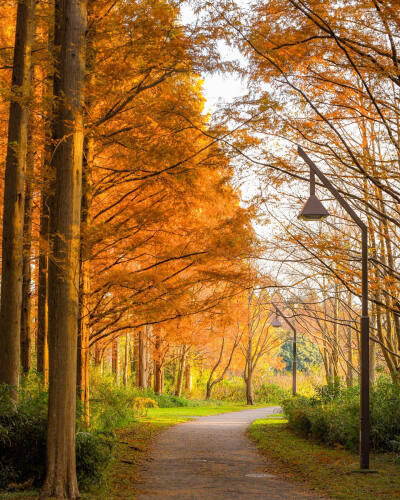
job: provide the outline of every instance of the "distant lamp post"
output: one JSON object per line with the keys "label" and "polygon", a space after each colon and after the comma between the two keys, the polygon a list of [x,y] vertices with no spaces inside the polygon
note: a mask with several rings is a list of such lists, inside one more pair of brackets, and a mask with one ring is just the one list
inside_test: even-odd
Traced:
{"label": "distant lamp post", "polygon": [[292,330],[293,332],[292,357],[292,395],[296,397],[297,387],[297,334],[296,330],[293,325],[288,319],[288,318],[283,315],[281,311],[276,304],[272,302],[277,314],[276,314],[274,319],[271,324],[271,326],[278,328],[282,326],[279,318],[282,317]]}
{"label": "distant lamp post", "polygon": [[361,259],[362,267],[362,304],[361,327],[361,379],[360,402],[360,464],[361,470],[369,470],[369,436],[370,432],[369,373],[369,327],[368,304],[368,231],[367,227],[333,185],[330,181],[318,168],[299,145],[298,152],[300,156],[310,168],[310,196],[300,213],[299,218],[309,221],[320,220],[328,216],[329,213],[315,195],[315,174],[359,227],[361,231],[361,237],[362,255]]}

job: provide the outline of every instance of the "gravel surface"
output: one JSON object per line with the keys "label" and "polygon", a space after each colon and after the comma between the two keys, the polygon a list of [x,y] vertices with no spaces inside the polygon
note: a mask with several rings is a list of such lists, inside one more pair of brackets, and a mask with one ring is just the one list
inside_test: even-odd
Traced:
{"label": "gravel surface", "polygon": [[158,436],[152,446],[149,455],[139,471],[140,480],[137,491],[139,500],[158,498],[157,499],[201,500],[232,499],[254,500],[256,499],[285,500],[299,499],[304,500],[315,500],[321,497],[305,491],[303,487],[289,482],[281,477],[269,473],[268,462],[257,450],[255,445],[246,438],[245,431],[254,419],[264,418],[280,411],[280,407],[270,407],[205,417],[169,428]]}

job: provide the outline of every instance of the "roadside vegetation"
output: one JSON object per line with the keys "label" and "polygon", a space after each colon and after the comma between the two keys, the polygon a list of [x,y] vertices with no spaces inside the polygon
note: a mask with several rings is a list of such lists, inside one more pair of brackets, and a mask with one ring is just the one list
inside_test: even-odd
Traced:
{"label": "roadside vegetation", "polygon": [[359,386],[345,387],[339,379],[326,385],[316,386],[314,394],[310,396],[301,395],[285,399],[281,403],[285,413],[254,422],[249,429],[249,435],[266,455],[273,460],[277,474],[285,474],[291,478],[305,482],[310,487],[332,498],[358,500],[382,498],[393,499],[400,497],[400,476],[398,472],[400,464],[400,388],[387,377],[380,376],[371,391],[371,469],[377,473],[366,474],[359,472],[359,456],[357,452],[359,440]]}
{"label": "roadside vegetation", "polygon": [[356,472],[359,467],[359,458],[357,453],[346,450],[339,443],[335,446],[328,446],[302,436],[291,429],[285,415],[274,415],[274,417],[255,421],[249,429],[249,435],[256,443],[269,460],[268,472],[285,477],[290,480],[297,480],[305,483],[307,487],[330,498],[353,500],[370,500],[383,499],[392,500],[400,498],[399,456],[395,453],[375,453],[371,455],[371,465],[378,473],[367,474]]}
{"label": "roadside vegetation", "polygon": [[[168,426],[187,421],[197,416],[204,416],[246,409],[243,383],[240,378],[230,382],[232,393],[238,395],[238,399],[224,400],[207,400],[174,395],[171,391],[159,395],[149,388],[141,389],[130,383],[126,386],[117,384],[111,372],[102,374],[98,371],[92,374],[91,399],[91,426],[87,426],[82,408],[78,406],[76,421],[76,454],[78,479],[83,493],[89,498],[94,495],[111,499],[111,491],[134,487],[135,466],[143,456],[149,444],[156,434]],[[20,384],[18,405],[14,408],[6,387],[1,387],[0,396],[0,498],[14,498],[16,494],[36,498],[45,473],[45,466],[48,392],[41,377],[32,371]],[[289,393],[275,384],[257,386],[257,401],[259,405],[274,404]],[[202,384],[196,390],[200,397]]]}

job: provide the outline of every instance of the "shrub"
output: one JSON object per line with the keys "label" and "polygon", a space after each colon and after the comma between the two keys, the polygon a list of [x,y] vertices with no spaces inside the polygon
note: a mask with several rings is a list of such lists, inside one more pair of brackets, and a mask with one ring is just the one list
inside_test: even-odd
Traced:
{"label": "shrub", "polygon": [[255,392],[256,401],[262,403],[270,404],[275,403],[279,403],[283,400],[287,399],[289,396],[289,391],[274,383],[265,383],[256,389]]}
{"label": "shrub", "polygon": [[[351,450],[357,450],[359,441],[359,387],[345,388],[337,382],[328,386],[316,388],[316,397],[310,398],[298,397],[289,399],[283,402],[283,408],[290,427],[303,435],[331,445],[340,444]],[[385,378],[380,378],[371,390],[371,449],[378,451],[400,451],[400,387]]]}
{"label": "shrub", "polygon": [[94,484],[100,484],[104,470],[110,461],[114,446],[113,434],[101,433],[77,432],[76,437],[76,451],[77,471],[78,481],[81,489],[84,490]]}
{"label": "shrub", "polygon": [[133,411],[135,416],[140,416],[138,417],[147,416],[148,410],[150,408],[157,408],[158,406],[157,402],[150,398],[137,397],[134,401],[133,406]]}
{"label": "shrub", "polygon": [[[15,487],[22,484],[38,487],[44,482],[46,457],[47,407],[47,393],[43,386],[41,379],[36,374],[32,374],[22,381],[19,397],[18,407],[13,408],[9,396],[9,390],[4,386],[0,387],[0,489],[6,489],[10,486]],[[112,435],[96,432],[78,432],[76,439],[77,473],[83,490],[90,484],[96,483],[100,480],[103,470],[111,458],[112,446]]]}

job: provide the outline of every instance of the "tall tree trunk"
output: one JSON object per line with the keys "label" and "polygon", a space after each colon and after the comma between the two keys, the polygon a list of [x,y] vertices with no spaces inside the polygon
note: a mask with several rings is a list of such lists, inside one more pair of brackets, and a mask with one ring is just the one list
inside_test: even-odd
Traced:
{"label": "tall tree trunk", "polygon": [[335,295],[334,300],[334,326],[333,324],[334,332],[334,343],[332,351],[333,374],[335,379],[339,377],[339,323],[338,325],[339,317],[339,293],[337,284],[336,282],[334,291]]}
{"label": "tall tree trunk", "polygon": [[94,364],[97,368],[98,367],[101,365],[103,355],[102,357],[102,354],[103,352],[98,343],[97,342],[94,346]]}
{"label": "tall tree trunk", "polygon": [[158,394],[162,394],[163,392],[163,367],[160,361],[156,359],[154,362],[154,391]]}
{"label": "tall tree trunk", "polygon": [[248,364],[246,370],[245,382],[246,384],[246,399],[247,405],[254,405],[255,401],[254,395],[253,378],[253,371],[252,366]]}
{"label": "tall tree trunk", "polygon": [[163,369],[161,357],[161,338],[157,335],[155,343],[154,370],[154,391],[158,394],[162,394],[162,387]]}
{"label": "tall tree trunk", "polygon": [[42,491],[42,497],[50,497],[76,499],[80,497],[76,473],[75,429],[76,405],[77,328],[79,313],[79,277],[80,223],[83,140],[83,86],[85,69],[86,0],[56,0],[55,31],[55,49],[59,48],[54,87],[57,104],[54,122],[54,135],[58,140],[54,151],[53,162],[56,173],[54,205],[50,209],[50,229],[52,244],[49,266],[49,292],[48,296],[49,316],[49,388],[46,479]]}
{"label": "tall tree trunk", "polygon": [[86,136],[84,146],[84,154],[82,178],[81,222],[80,261],[80,281],[78,339],[77,360],[77,381],[78,395],[82,404],[86,423],[89,425],[90,421],[89,382],[90,328],[90,250],[87,239],[88,229],[91,223],[90,218],[90,211],[92,198],[91,183],[91,171],[93,160],[93,138]]}
{"label": "tall tree trunk", "polygon": [[[48,275],[49,233],[49,227],[50,207],[53,201],[54,195],[55,172],[51,164],[53,152],[53,136],[54,126],[52,126],[53,116],[53,112],[55,107],[54,90],[54,71],[50,64],[47,70],[47,74],[42,75],[45,83],[43,90],[42,106],[45,111],[44,130],[44,157],[42,165],[41,182],[40,222],[39,243],[38,276],[37,319],[37,371],[43,375],[44,385],[48,384]],[[48,50],[54,57],[54,23],[48,22]]]}
{"label": "tall tree trunk", "polygon": [[31,88],[31,57],[34,32],[35,0],[23,0],[18,3],[12,79],[12,95],[9,114],[7,155],[6,159],[4,192],[2,256],[1,294],[0,317],[0,383],[4,383],[12,387],[12,397],[16,402],[19,380],[20,354],[20,338],[22,286],[23,236],[24,210],[24,180],[27,150],[28,118],[28,111]]}
{"label": "tall tree trunk", "polygon": [[130,337],[129,333],[126,333],[125,338],[124,360],[123,379],[123,383],[125,387],[127,386],[128,382],[128,376],[129,356],[129,351]]}
{"label": "tall tree trunk", "polygon": [[41,193],[40,226],[38,274],[38,291],[37,334],[37,371],[43,374],[44,383],[47,385],[48,381],[48,291],[48,255],[49,233],[49,197],[47,191],[47,186],[43,186]]}
{"label": "tall tree trunk", "polygon": [[185,369],[186,359],[187,353],[187,349],[185,345],[182,346],[181,355],[179,361],[179,366],[177,380],[176,382],[175,395],[179,397],[182,395],[183,384]]}
{"label": "tall tree trunk", "polygon": [[140,336],[141,332],[137,331],[135,336],[134,343],[134,348],[135,368],[135,381],[136,387],[140,387]]}
{"label": "tall tree trunk", "polygon": [[32,299],[31,284],[31,266],[32,220],[33,205],[32,186],[34,167],[34,160],[35,156],[33,144],[33,136],[32,132],[33,126],[33,120],[30,119],[30,129],[28,135],[28,146],[27,163],[25,181],[25,196],[23,240],[23,272],[22,295],[21,322],[21,364],[23,372],[27,374],[31,368],[31,304]]}
{"label": "tall tree trunk", "polygon": [[119,385],[120,379],[120,370],[119,349],[119,339],[117,338],[112,341],[112,372],[117,385]]}
{"label": "tall tree trunk", "polygon": [[137,365],[138,373],[138,386],[141,388],[147,388],[148,379],[147,372],[147,352],[146,331],[141,330],[138,335],[139,335],[138,354],[138,367]]}
{"label": "tall tree trunk", "polygon": [[190,393],[192,390],[192,375],[191,364],[189,363],[187,363],[185,371],[185,389],[186,393]]}

